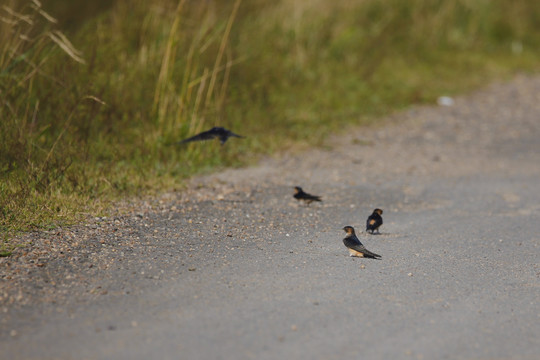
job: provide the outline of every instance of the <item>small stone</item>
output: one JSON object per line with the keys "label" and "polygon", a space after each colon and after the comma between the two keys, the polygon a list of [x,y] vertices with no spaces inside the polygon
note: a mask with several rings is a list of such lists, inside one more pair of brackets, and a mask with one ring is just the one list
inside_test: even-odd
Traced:
{"label": "small stone", "polygon": [[453,106],[455,103],[454,99],[448,96],[440,96],[437,100],[437,104],[440,106]]}
{"label": "small stone", "polygon": [[411,273],[406,274],[411,277],[414,275]]}

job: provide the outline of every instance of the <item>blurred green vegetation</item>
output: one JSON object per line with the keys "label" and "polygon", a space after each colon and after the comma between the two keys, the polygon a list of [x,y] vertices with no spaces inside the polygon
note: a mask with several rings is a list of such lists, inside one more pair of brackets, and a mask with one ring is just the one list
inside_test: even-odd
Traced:
{"label": "blurred green vegetation", "polygon": [[[50,0],[54,15],[63,17],[57,22],[38,1],[7,0],[0,12],[0,232],[5,233],[63,225],[106,210],[107,204],[121,197],[142,195],[181,187],[181,179],[221,168],[254,162],[258,155],[322,144],[327,133],[343,131],[349,126],[370,123],[379,116],[415,103],[432,103],[439,95],[450,95],[470,90],[488,82],[509,77],[518,71],[538,71],[540,50],[540,3],[536,0],[419,0],[253,1],[129,0],[96,3],[91,9],[78,7],[84,1],[72,1],[69,7],[58,6],[58,1]],[[215,125],[225,126],[249,138],[234,139],[222,148],[217,141],[180,147],[169,144]],[[6,239],[0,249],[12,246]]]}

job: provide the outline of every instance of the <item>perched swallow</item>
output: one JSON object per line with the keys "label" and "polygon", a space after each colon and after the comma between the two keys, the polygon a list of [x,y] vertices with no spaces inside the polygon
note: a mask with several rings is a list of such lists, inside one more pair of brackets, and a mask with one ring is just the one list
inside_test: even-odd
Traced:
{"label": "perched swallow", "polygon": [[199,141],[210,140],[215,138],[219,139],[222,145],[227,141],[229,137],[234,137],[243,138],[245,137],[234,133],[231,131],[222,127],[213,127],[212,129],[203,132],[194,136],[183,140],[176,144],[182,144],[194,141]]}
{"label": "perched swallow", "polygon": [[302,200],[309,204],[314,201],[322,202],[320,201],[322,201],[320,197],[321,196],[312,195],[307,193],[303,191],[301,187],[297,186],[293,189],[295,189],[295,194],[293,195],[298,201]]}
{"label": "perched swallow", "polygon": [[366,224],[366,232],[371,232],[372,235],[376,230],[380,235],[379,228],[383,223],[383,220],[381,215],[383,214],[383,210],[382,210],[378,208],[374,209],[372,214],[368,217]]}
{"label": "perched swallow", "polygon": [[348,248],[351,257],[362,257],[376,259],[382,257],[379,255],[374,253],[367,250],[357,237],[355,234],[354,228],[350,226],[345,226],[343,229],[347,234],[343,241],[344,245]]}

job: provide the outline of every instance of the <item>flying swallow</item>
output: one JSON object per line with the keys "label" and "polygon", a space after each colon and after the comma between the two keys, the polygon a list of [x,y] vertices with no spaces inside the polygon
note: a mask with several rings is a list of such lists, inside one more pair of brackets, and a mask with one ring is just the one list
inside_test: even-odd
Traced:
{"label": "flying swallow", "polygon": [[366,224],[366,232],[371,232],[372,235],[376,230],[380,235],[379,228],[383,223],[383,220],[381,215],[383,214],[383,210],[382,210],[378,208],[374,209],[372,214],[368,217]]}
{"label": "flying swallow", "polygon": [[362,257],[376,259],[381,258],[381,256],[367,250],[357,237],[355,234],[355,229],[351,226],[345,226],[343,229],[347,234],[343,241],[344,245],[349,249],[349,253],[351,257]]}
{"label": "flying swallow", "polygon": [[231,131],[222,127],[213,127],[212,129],[205,131],[194,136],[183,140],[176,144],[182,144],[194,141],[199,141],[210,140],[215,138],[219,139],[222,145],[227,141],[229,137],[245,138],[244,137],[234,133]]}
{"label": "flying swallow", "polygon": [[309,204],[314,201],[322,202],[320,201],[322,201],[320,197],[321,196],[312,195],[305,192],[304,192],[302,188],[298,186],[297,186],[293,188],[295,189],[295,191],[294,198],[295,198],[300,201],[301,200],[305,201],[308,205]]}

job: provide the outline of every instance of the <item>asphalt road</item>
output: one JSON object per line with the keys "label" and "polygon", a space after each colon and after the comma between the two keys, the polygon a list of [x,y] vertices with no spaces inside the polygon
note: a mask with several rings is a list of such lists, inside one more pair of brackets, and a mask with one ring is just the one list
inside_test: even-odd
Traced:
{"label": "asphalt road", "polygon": [[[45,266],[33,268],[26,282],[13,282],[8,291],[20,295],[19,300],[3,306],[0,324],[0,358],[5,359],[493,359],[539,359],[540,351],[540,77],[521,76],[508,83],[494,85],[465,97],[456,98],[454,106],[417,107],[390,117],[381,127],[356,129],[344,135],[330,136],[325,148],[264,160],[256,168],[228,170],[205,178],[195,178],[185,193],[165,195],[134,206],[133,213],[50,234],[33,234],[35,239],[88,239],[74,247],[68,257],[77,261],[66,269],[66,258],[50,259]],[[382,260],[350,258],[342,242],[344,225],[353,225],[367,249],[382,255]],[[365,220],[376,206],[384,210],[381,236],[362,233]],[[324,199],[307,207],[296,203],[292,196],[295,184]]]}

